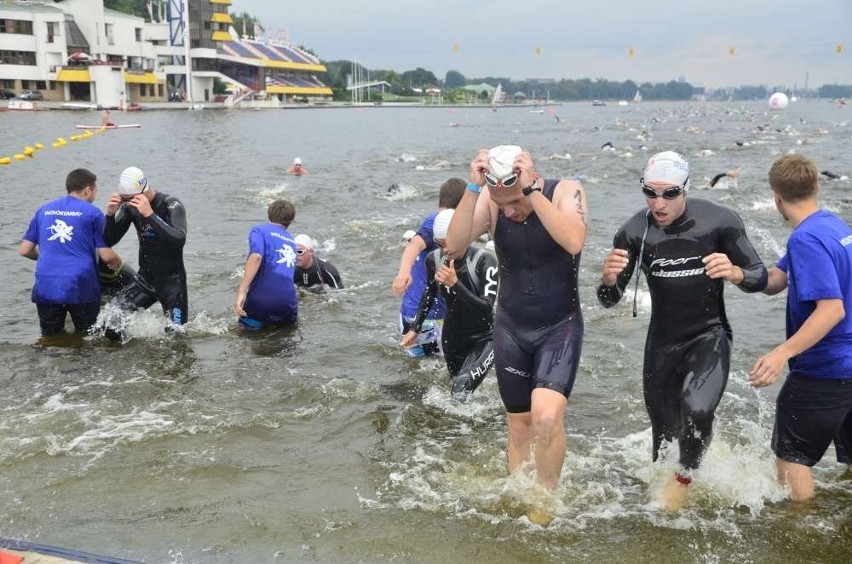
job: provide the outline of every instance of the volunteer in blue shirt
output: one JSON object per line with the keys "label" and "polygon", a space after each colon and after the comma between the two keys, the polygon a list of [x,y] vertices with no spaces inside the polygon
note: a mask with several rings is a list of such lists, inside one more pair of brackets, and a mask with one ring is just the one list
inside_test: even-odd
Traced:
{"label": "volunteer in blue shirt", "polygon": [[98,256],[111,268],[117,268],[122,261],[105,243],[103,233],[105,219],[100,210],[92,204],[97,190],[97,177],[87,169],[74,169],[66,177],[67,196],[51,201],[40,208],[33,217],[20,245],[19,254],[36,261],[35,282],[32,291],[32,301],[36,303],[42,336],[64,332],[66,314],[70,314],[76,331],[81,332],[88,331],[96,321],[100,308],[101,293],[97,267]]}

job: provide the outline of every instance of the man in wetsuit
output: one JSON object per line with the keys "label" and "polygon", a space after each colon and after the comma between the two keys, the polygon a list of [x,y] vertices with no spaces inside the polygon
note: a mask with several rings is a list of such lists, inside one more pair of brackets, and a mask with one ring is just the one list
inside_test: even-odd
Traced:
{"label": "man in wetsuit", "polygon": [[104,236],[109,246],[118,243],[133,223],[136,229],[139,241],[139,272],[133,283],[122,290],[117,299],[120,306],[127,309],[145,309],[159,301],[167,317],[175,324],[180,325],[188,321],[188,299],[186,275],[182,254],[187,232],[185,208],[177,198],[156,191],[151,187],[145,174],[138,167],[129,167],[121,173],[118,193],[112,194],[107,204]]}
{"label": "man in wetsuit", "polygon": [[287,229],[295,216],[295,208],[291,202],[281,199],[272,202],[268,208],[268,223],[254,226],[248,235],[249,252],[234,308],[235,313],[239,316],[240,324],[257,330],[267,324],[276,325],[288,325],[297,322],[298,304],[294,278],[297,260],[297,242]]}
{"label": "man in wetsuit", "polygon": [[494,361],[493,342],[493,310],[498,288],[498,273],[496,257],[489,250],[466,248],[461,256],[453,256],[446,253],[446,233],[455,210],[449,209],[440,212],[435,218],[433,232],[435,242],[442,248],[427,255],[425,265],[429,282],[421,300],[418,313],[408,332],[404,335],[401,343],[403,347],[413,346],[428,312],[441,294],[448,307],[442,332],[442,349],[449,373],[453,380],[452,393],[455,400],[462,401],[480,385]]}
{"label": "man in wetsuit", "polygon": [[472,242],[487,232],[491,233],[500,267],[500,282],[494,326],[495,366],[501,397],[507,411],[508,433],[508,470],[513,473],[527,461],[533,444],[538,483],[551,491],[558,485],[566,451],[564,414],[574,382],[582,346],[583,324],[578,289],[578,269],[587,231],[587,202],[582,186],[573,180],[542,180],[536,171],[530,154],[515,146],[500,146],[479,152],[470,164],[470,181],[450,225],[446,245],[451,256],[460,256]]}
{"label": "man in wetsuit", "polygon": [[769,182],[778,210],[794,229],[787,242],[786,254],[769,270],[769,281],[764,292],[773,295],[787,288],[787,340],[760,358],[751,370],[750,381],[755,388],[770,385],[778,379],[785,363],[789,363],[789,374],[778,395],[772,448],[776,455],[777,476],[780,482],[788,487],[791,499],[803,502],[815,496],[812,468],[824,455],[830,443],[834,441],[837,461],[852,466],[852,282],[852,228],[837,216],[820,209],[817,197],[819,192],[817,167],[802,155],[788,154],[778,159],[769,170]]}
{"label": "man in wetsuit", "polygon": [[302,287],[326,287],[337,289],[343,289],[343,285],[341,277],[336,267],[329,262],[315,256],[315,243],[311,237],[305,234],[300,234],[295,237],[297,248],[296,268],[294,278],[296,285]]}
{"label": "man in wetsuit", "polygon": [[[406,334],[417,313],[420,301],[427,283],[425,268],[425,259],[427,255],[437,249],[433,236],[433,222],[438,213],[445,209],[455,209],[465,192],[465,181],[459,178],[451,178],[442,184],[439,191],[438,211],[431,213],[425,218],[409,243],[405,246],[400,261],[398,272],[392,283],[392,289],[395,294],[402,297],[399,319],[400,335]],[[443,298],[440,297],[429,312],[418,337],[416,345],[405,349],[410,357],[419,357],[440,354],[441,331],[446,307]]]}
{"label": "man in wetsuit", "polygon": [[602,280],[596,294],[603,307],[610,307],[619,302],[638,263],[646,276],[652,303],[652,312],[645,345],[643,377],[645,403],[651,421],[653,446],[652,458],[656,462],[663,441],[678,440],[681,468],[673,474],[662,493],[661,504],[668,510],[677,510],[685,503],[688,485],[710,443],[715,410],[726,387],[730,363],[732,331],[725,312],[723,294],[725,279],[747,292],[762,291],[767,284],[767,271],[746,235],[745,226],[734,211],[706,200],[686,197],[690,174],[688,163],[678,153],[667,151],[651,157],[640,181],[648,208],[635,214],[616,233],[613,246],[604,260]]}
{"label": "man in wetsuit", "polygon": [[76,332],[86,332],[94,325],[100,310],[100,288],[97,270],[97,258],[110,268],[117,268],[122,259],[105,243],[103,235],[104,215],[93,204],[97,187],[96,175],[85,169],[74,169],[66,177],[66,196],[47,203],[36,211],[19,246],[19,254],[36,262],[35,283],[32,289],[32,300],[36,305],[42,336],[63,333],[67,314],[71,316]]}

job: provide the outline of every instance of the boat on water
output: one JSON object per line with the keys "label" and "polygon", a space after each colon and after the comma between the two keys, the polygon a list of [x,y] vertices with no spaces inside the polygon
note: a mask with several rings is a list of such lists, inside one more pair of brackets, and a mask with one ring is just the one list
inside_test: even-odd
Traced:
{"label": "boat on water", "polygon": [[642,97],[641,92],[638,90],[637,90],[634,96],[633,101],[635,103],[641,102],[643,98]]}
{"label": "boat on water", "polygon": [[0,110],[29,111],[47,111],[50,109],[38,106],[37,102],[28,100],[10,99],[5,108],[0,108]]}
{"label": "boat on water", "polygon": [[600,100],[595,100],[592,102],[592,106],[606,106],[606,103]]}
{"label": "boat on water", "polygon": [[85,562],[92,564],[142,564],[139,562],[115,557],[103,556],[81,551],[25,541],[10,539],[0,539],[0,561],[4,564],[60,564]]}
{"label": "boat on water", "polygon": [[79,124],[75,126],[78,129],[92,130],[103,129],[117,129],[136,128],[140,128],[142,124],[126,124],[100,125],[83,125]]}

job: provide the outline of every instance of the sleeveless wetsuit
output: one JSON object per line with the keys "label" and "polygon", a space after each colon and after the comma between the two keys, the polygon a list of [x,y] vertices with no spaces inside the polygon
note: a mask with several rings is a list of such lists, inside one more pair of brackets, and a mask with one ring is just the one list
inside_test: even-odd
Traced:
{"label": "sleeveless wetsuit", "polygon": [[326,285],[332,288],[339,289],[344,288],[341,277],[336,267],[324,260],[314,257],[311,267],[307,269],[297,268],[294,275],[295,284],[301,287],[310,287],[318,285]]}
{"label": "sleeveless wetsuit", "polygon": [[613,247],[629,250],[629,265],[619,274],[615,286],[600,285],[596,294],[603,307],[610,307],[620,300],[635,268],[637,258],[641,252],[641,269],[645,273],[652,302],[652,312],[645,344],[643,378],[645,403],[651,421],[653,437],[653,461],[657,460],[662,442],[678,438],[680,449],[680,464],[687,469],[697,468],[711,440],[714,412],[724,391],[729,373],[732,333],[725,311],[723,296],[725,280],[708,278],[702,259],[713,252],[725,253],[732,263],[743,270],[742,291],[756,292],[766,288],[767,271],[746,235],[744,224],[734,211],[706,200],[689,197],[684,214],[669,226],[660,227],[646,210],[636,213],[615,235]]}
{"label": "sleeveless wetsuit", "polygon": [[493,335],[494,304],[498,289],[498,271],[496,258],[489,250],[468,248],[464,256],[453,262],[458,281],[451,289],[435,282],[436,265],[442,262],[441,251],[437,249],[428,255],[425,262],[428,284],[420,302],[419,310],[411,329],[419,332],[438,296],[443,296],[447,307],[442,333],[443,352],[449,373],[453,380],[453,395],[458,399],[463,399],[480,385],[494,361]]}
{"label": "sleeveless wetsuit", "polygon": [[139,272],[136,281],[123,291],[119,297],[120,303],[130,304],[129,309],[146,308],[159,301],[164,311],[174,324],[184,324],[188,319],[188,297],[186,276],[182,253],[186,239],[187,227],[185,209],[179,200],[164,193],[158,193],[150,204],[154,213],[149,218],[144,218],[126,204],[122,204],[114,216],[107,216],[104,236],[110,247],[119,242],[132,224],[136,227],[139,243]]}
{"label": "sleeveless wetsuit", "polygon": [[[535,213],[530,214],[523,223],[513,222],[500,211],[494,231],[495,248],[500,268],[500,285],[495,318],[494,345],[496,356],[496,371],[502,399],[509,413],[522,413],[530,411],[532,390],[541,387],[549,388],[570,397],[580,357],[584,328],[578,292],[578,273],[581,254],[572,255],[554,241]],[[558,180],[546,180],[542,192],[551,202]]]}

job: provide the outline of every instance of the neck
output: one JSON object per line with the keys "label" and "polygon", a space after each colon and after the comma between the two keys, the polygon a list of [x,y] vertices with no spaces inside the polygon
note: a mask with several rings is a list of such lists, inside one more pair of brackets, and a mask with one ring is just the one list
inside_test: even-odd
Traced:
{"label": "neck", "polygon": [[786,202],[784,204],[784,210],[789,222],[793,228],[797,227],[801,222],[820,209],[816,200],[803,200],[792,203]]}

